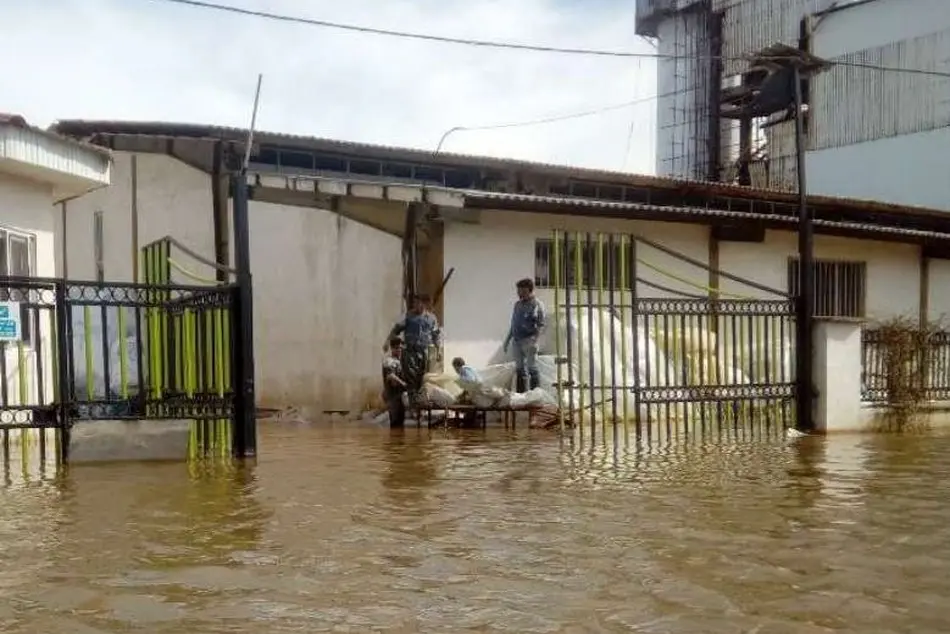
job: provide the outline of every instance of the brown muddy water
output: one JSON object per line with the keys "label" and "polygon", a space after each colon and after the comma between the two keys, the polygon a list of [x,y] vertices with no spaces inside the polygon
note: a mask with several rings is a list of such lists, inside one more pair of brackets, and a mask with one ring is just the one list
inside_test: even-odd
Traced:
{"label": "brown muddy water", "polygon": [[0,629],[5,634],[369,632],[592,632],[697,633],[950,632],[950,462],[949,437],[851,437],[668,448],[647,454],[584,449],[563,450],[551,434],[538,432],[432,432],[410,428],[403,433],[353,423],[347,426],[270,425],[263,429],[257,467],[191,469],[179,463],[76,466],[60,478],[10,472],[0,491]]}

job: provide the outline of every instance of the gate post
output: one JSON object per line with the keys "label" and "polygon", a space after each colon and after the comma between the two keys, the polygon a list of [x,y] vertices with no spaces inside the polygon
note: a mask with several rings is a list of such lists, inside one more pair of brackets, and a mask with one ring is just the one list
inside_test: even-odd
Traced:
{"label": "gate post", "polygon": [[67,334],[70,330],[69,321],[70,317],[67,305],[66,280],[62,278],[55,281],[56,340],[54,344],[56,347],[58,364],[56,369],[57,375],[58,394],[55,396],[58,400],[60,432],[60,459],[64,464],[68,459],[71,430],[70,423],[72,387],[71,383],[72,375],[70,371],[72,360],[71,342]]}
{"label": "gate post", "polygon": [[237,458],[255,457],[257,452],[255,383],[252,280],[250,265],[250,248],[248,206],[248,187],[245,174],[238,171],[231,180],[237,286],[233,289],[231,317],[233,344],[232,383],[234,391],[233,415],[232,454]]}

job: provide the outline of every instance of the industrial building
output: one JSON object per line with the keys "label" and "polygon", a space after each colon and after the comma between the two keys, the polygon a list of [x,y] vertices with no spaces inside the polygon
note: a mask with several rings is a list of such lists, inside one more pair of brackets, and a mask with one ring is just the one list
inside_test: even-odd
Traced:
{"label": "industrial building", "polygon": [[657,174],[788,190],[797,189],[794,120],[791,112],[760,118],[730,116],[723,103],[726,96],[749,79],[749,57],[774,44],[795,46],[833,63],[829,70],[812,78],[805,86],[806,169],[809,192],[862,198],[944,209],[950,208],[950,182],[944,175],[940,157],[950,141],[950,13],[944,0],[637,0],[637,33],[658,39]]}

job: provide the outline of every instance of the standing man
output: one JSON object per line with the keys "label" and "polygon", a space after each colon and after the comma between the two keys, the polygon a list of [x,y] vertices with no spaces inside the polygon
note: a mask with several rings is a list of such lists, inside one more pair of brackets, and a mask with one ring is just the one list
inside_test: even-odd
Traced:
{"label": "standing man", "polygon": [[545,326],[546,315],[543,303],[534,296],[534,281],[528,278],[519,280],[516,284],[518,299],[514,304],[509,331],[502,348],[506,354],[510,343],[514,342],[514,354],[516,365],[516,390],[520,393],[525,392],[527,384],[531,390],[540,386],[540,378],[537,364],[538,344],[539,337]]}
{"label": "standing man", "polygon": [[404,426],[406,412],[402,397],[406,389],[406,384],[402,377],[402,370],[401,359],[403,352],[402,341],[397,337],[393,337],[388,341],[389,355],[384,358],[382,369],[384,388],[383,394],[389,414],[391,428],[400,428]]}
{"label": "standing man", "polygon": [[436,356],[441,355],[441,331],[436,316],[429,310],[429,298],[425,295],[417,295],[413,298],[412,307],[405,317],[394,325],[389,335],[390,339],[403,334],[404,340],[404,348],[401,359],[402,365],[402,375],[407,387],[411,404],[418,402],[425,374],[428,370],[429,362],[429,346],[436,346]]}

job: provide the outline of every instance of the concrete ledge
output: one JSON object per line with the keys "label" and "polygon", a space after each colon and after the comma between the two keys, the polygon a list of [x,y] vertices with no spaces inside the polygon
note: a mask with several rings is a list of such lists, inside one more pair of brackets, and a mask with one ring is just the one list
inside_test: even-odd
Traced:
{"label": "concrete ledge", "polygon": [[[938,402],[924,403],[920,405],[908,427],[907,431],[917,431],[927,429],[950,429],[950,403],[943,401]],[[889,409],[886,405],[876,404],[864,404],[861,409],[860,427],[856,431],[883,431],[887,426]]]}
{"label": "concrete ledge", "polygon": [[191,420],[103,420],[77,422],[72,429],[69,451],[70,464],[124,461],[183,461],[187,459]]}

